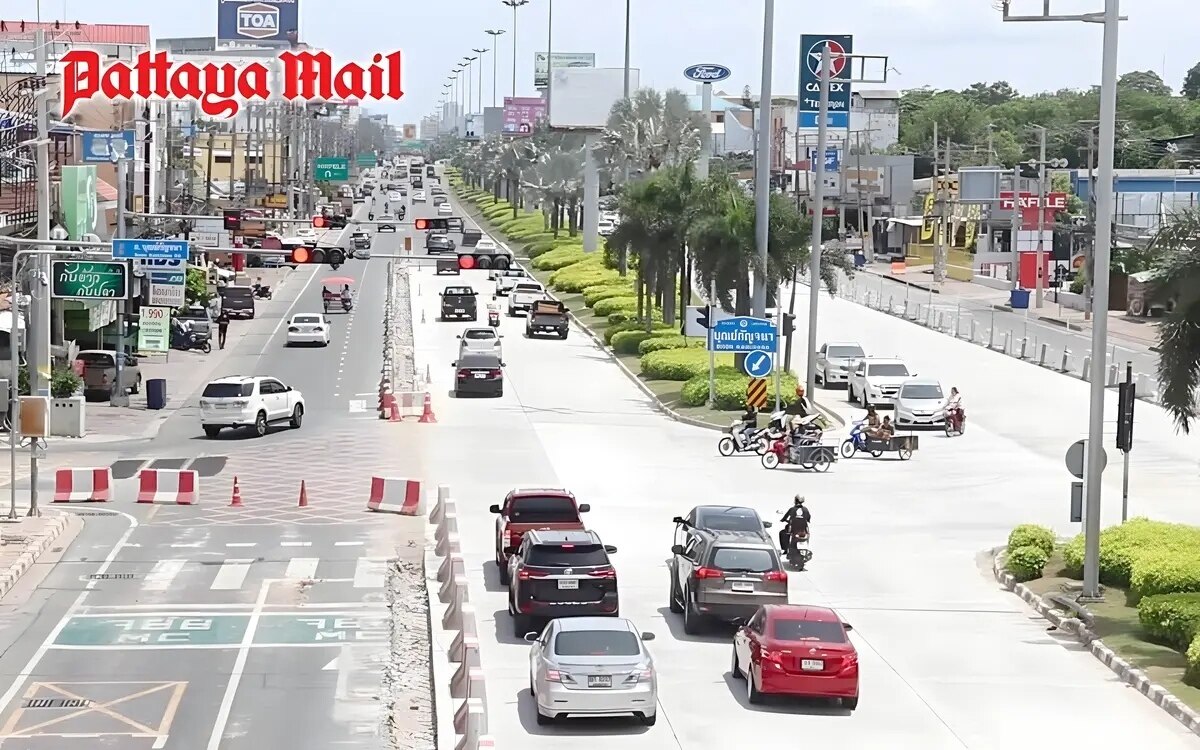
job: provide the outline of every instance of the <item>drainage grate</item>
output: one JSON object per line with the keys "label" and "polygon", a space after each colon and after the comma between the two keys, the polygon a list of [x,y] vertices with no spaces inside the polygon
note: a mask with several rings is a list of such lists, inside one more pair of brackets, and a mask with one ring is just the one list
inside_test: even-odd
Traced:
{"label": "drainage grate", "polygon": [[66,709],[87,708],[91,706],[93,702],[87,699],[42,698],[41,698],[25,699],[23,708],[28,709]]}

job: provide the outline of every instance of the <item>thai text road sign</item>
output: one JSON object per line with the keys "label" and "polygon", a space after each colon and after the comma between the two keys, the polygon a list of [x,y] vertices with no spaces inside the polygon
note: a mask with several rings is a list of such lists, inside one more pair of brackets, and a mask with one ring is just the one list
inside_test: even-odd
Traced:
{"label": "thai text road sign", "polygon": [[51,268],[52,283],[51,288],[53,298],[83,300],[126,299],[128,295],[128,269],[126,263],[119,261],[52,261]]}
{"label": "thai text road sign", "polygon": [[707,350],[715,352],[749,353],[756,351],[776,351],[776,327],[770,320],[741,316],[715,322],[709,330]]}
{"label": "thai text road sign", "polygon": [[189,255],[189,242],[181,240],[113,239],[112,244],[112,258],[117,259],[171,259],[187,261]]}
{"label": "thai text road sign", "polygon": [[348,180],[349,165],[347,159],[334,157],[320,157],[315,160],[314,172],[314,176],[317,181],[343,181]]}
{"label": "thai text road sign", "polygon": [[767,391],[767,380],[762,378],[758,378],[749,380],[746,395],[746,403],[747,407],[762,408],[766,406],[768,400]]}
{"label": "thai text road sign", "polygon": [[851,82],[851,59],[843,56],[853,52],[853,35],[834,35],[806,34],[801,36],[800,83],[798,121],[798,128],[817,128],[819,124],[820,96],[820,83],[823,48],[828,43],[832,59],[829,74],[829,93],[826,125],[831,128],[846,129],[850,124]]}
{"label": "thai text road sign", "polygon": [[82,133],[83,159],[84,163],[108,163],[115,150],[120,155],[127,154],[131,156],[135,153],[135,130],[124,130],[122,131],[86,131]]}

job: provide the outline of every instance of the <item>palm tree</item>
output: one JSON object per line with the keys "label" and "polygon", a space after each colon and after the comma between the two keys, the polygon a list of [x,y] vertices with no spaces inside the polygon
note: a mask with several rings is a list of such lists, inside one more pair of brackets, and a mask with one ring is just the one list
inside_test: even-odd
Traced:
{"label": "palm tree", "polygon": [[1190,433],[1191,422],[1197,415],[1197,389],[1200,385],[1200,209],[1191,208],[1178,212],[1170,223],[1161,228],[1152,240],[1150,250],[1162,253],[1153,282],[1152,295],[1156,301],[1167,303],[1170,311],[1159,325],[1159,363],[1160,401],[1184,433]]}

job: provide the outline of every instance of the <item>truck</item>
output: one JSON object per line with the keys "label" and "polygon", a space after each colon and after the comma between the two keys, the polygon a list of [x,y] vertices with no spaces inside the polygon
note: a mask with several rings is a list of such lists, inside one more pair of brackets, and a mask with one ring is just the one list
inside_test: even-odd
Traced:
{"label": "truck", "polygon": [[553,333],[557,334],[558,338],[564,340],[568,337],[569,323],[567,308],[561,301],[548,299],[534,301],[527,317],[525,335],[530,338],[538,334]]}
{"label": "truck", "polygon": [[453,319],[465,318],[473,321],[477,320],[477,294],[471,286],[450,286],[443,289],[441,293],[441,320],[446,321]]}
{"label": "truck", "polygon": [[531,279],[527,281],[520,281],[514,285],[509,295],[507,313],[508,317],[516,317],[518,312],[528,312],[534,303],[547,297],[544,286]]}
{"label": "truck", "polygon": [[504,270],[494,270],[489,273],[489,278],[495,281],[495,294],[498,296],[507,296],[516,284],[522,280],[526,280],[530,278],[528,274],[525,270],[518,268],[511,268]]}
{"label": "truck", "polygon": [[574,494],[563,488],[537,488],[529,487],[512,489],[500,504],[491,505],[489,511],[497,516],[495,527],[495,558],[501,585],[507,586],[510,582],[508,573],[510,556],[519,548],[524,534],[534,530],[585,530],[581,515],[590,511],[590,505],[578,503]]}
{"label": "truck", "polygon": [[[85,398],[93,399],[99,397],[110,401],[114,395],[122,395],[126,392],[139,393],[141,389],[142,377],[138,360],[135,356],[108,350],[82,350],[76,356],[76,361],[82,364],[82,378]],[[116,356],[124,356],[120,380],[122,388],[117,387]]]}

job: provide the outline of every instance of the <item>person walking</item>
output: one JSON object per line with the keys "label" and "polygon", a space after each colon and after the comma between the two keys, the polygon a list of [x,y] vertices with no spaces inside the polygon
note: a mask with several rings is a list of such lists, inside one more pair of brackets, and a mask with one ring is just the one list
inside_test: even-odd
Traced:
{"label": "person walking", "polygon": [[222,309],[217,317],[218,331],[218,340],[220,350],[225,348],[228,329],[230,321],[229,317],[226,311]]}

